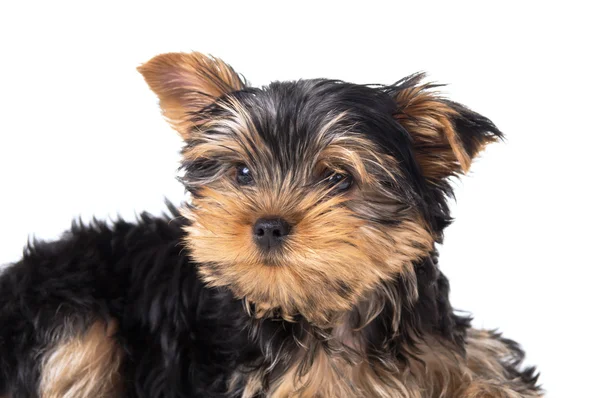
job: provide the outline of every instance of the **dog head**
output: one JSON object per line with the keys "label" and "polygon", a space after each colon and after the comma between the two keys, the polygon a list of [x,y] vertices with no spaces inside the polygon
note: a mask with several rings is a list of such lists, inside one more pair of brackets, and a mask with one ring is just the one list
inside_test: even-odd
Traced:
{"label": "dog head", "polygon": [[290,319],[299,314],[315,324],[328,324],[382,284],[400,277],[408,281],[415,280],[414,264],[430,253],[450,220],[445,198],[451,193],[448,178],[467,172],[473,158],[484,146],[502,135],[491,121],[461,105],[442,98],[435,91],[435,86],[421,83],[422,74],[413,75],[389,86],[362,85],[324,79],[276,82],[261,88],[250,87],[232,68],[220,60],[197,53],[173,53],[160,55],[138,68],[158,98],[164,115],[184,139],[182,179],[192,198],[184,214],[189,220],[186,242],[204,280],[211,286],[226,286],[237,296],[250,302],[257,316],[277,315]]}

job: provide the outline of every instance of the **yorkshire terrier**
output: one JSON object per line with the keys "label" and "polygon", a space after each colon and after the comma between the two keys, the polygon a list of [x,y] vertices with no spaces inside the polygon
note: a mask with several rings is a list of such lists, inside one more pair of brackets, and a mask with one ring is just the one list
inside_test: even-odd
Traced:
{"label": "yorkshire terrier", "polygon": [[57,242],[29,242],[20,261],[7,267],[0,276],[0,396],[13,398],[164,397],[332,397],[470,398],[481,397],[542,397],[535,369],[522,367],[524,353],[517,344],[495,332],[471,328],[469,317],[455,313],[449,301],[449,280],[439,271],[436,247],[451,220],[447,201],[452,195],[450,179],[467,172],[474,158],[486,145],[502,138],[501,132],[489,119],[436,93],[436,85],[422,82],[423,74],[415,74],[390,85],[362,85],[324,79],[277,82],[256,89],[222,60],[197,53],[171,53],[156,56],[138,69],[157,96],[165,116],[184,141],[180,179],[189,194],[189,201],[168,216],[156,217],[143,213],[137,221],[77,223]]}

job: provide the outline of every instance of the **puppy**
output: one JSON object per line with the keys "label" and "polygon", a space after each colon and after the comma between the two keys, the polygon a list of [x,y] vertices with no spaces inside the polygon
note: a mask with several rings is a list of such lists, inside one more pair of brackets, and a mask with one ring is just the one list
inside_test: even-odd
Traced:
{"label": "puppy", "polygon": [[189,201],[163,218],[142,214],[137,222],[76,224],[58,241],[29,243],[22,259],[5,270],[0,278],[0,394],[10,397],[74,398],[89,397],[394,397],[409,398],[542,397],[534,368],[522,368],[523,353],[517,344],[491,331],[472,329],[469,318],[455,313],[449,301],[449,282],[439,270],[435,244],[442,242],[444,228],[451,222],[446,198],[452,195],[449,179],[467,172],[474,157],[487,145],[503,137],[493,122],[460,104],[444,99],[417,73],[389,86],[362,85],[324,79],[277,82],[255,89],[223,61],[197,53],[160,54],[138,69],[158,97],[165,117],[184,140],[181,181],[189,192]]}

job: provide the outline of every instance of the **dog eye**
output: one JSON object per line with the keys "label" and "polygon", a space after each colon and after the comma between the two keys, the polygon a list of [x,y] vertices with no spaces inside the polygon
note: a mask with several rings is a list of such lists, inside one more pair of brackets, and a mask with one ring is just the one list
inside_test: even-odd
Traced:
{"label": "dog eye", "polygon": [[353,183],[353,177],[349,174],[337,172],[331,172],[327,174],[325,180],[328,185],[336,190],[341,192],[350,189]]}
{"label": "dog eye", "polygon": [[247,166],[242,164],[236,167],[236,181],[241,185],[251,185],[254,181],[254,179],[250,170]]}

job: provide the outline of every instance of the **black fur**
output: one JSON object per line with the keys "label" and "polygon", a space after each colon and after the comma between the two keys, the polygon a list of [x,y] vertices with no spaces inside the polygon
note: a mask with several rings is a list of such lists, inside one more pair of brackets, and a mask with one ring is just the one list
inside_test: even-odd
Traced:
{"label": "black fur", "polygon": [[128,393],[132,397],[172,397],[219,396],[224,390],[225,377],[237,363],[258,354],[248,344],[244,328],[248,320],[241,306],[225,291],[206,289],[198,278],[195,266],[186,255],[180,243],[183,222],[181,218],[155,217],[143,213],[137,223],[118,221],[111,226],[98,221],[89,226],[77,224],[60,241],[49,243],[37,242],[29,245],[22,260],[8,269],[0,278],[0,362],[2,393],[11,392],[14,397],[35,397],[39,373],[39,355],[53,342],[53,335],[60,335],[56,330],[69,323],[83,329],[92,319],[112,317],[120,324],[117,338],[127,353],[124,370]]}

